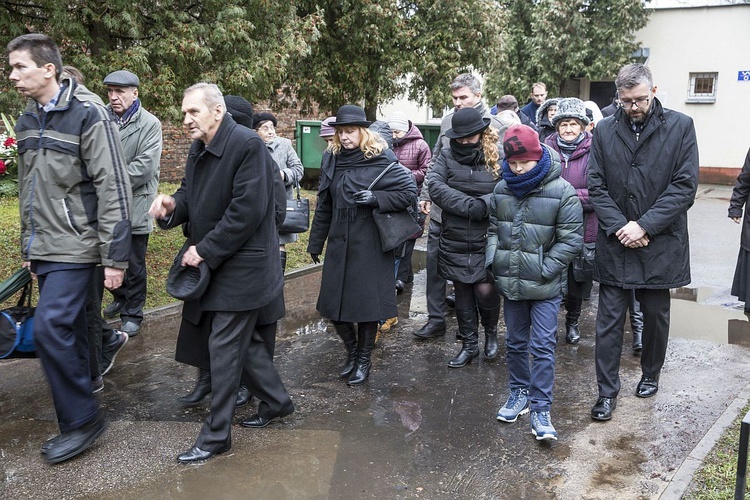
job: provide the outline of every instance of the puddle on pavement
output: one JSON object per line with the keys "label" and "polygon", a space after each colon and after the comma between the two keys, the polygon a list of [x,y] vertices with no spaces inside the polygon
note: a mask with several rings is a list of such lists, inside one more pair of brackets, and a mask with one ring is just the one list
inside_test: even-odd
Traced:
{"label": "puddle on pavement", "polygon": [[735,344],[745,346],[750,346],[750,318],[744,314],[741,305],[739,310],[735,307],[708,305],[702,303],[713,295],[714,289],[708,287],[690,288],[682,288],[673,291],[671,302],[670,336],[694,340],[703,340],[721,344]]}

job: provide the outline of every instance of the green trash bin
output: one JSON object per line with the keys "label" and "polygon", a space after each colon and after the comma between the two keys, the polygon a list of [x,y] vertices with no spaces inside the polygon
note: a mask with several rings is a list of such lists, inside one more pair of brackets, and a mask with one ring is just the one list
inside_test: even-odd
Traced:
{"label": "green trash bin", "polygon": [[309,120],[297,120],[295,129],[296,151],[305,169],[304,184],[313,185],[317,183],[322,156],[328,144],[319,136],[321,125],[321,121]]}
{"label": "green trash bin", "polygon": [[440,134],[440,123],[430,123],[428,124],[415,124],[422,134],[425,140],[429,146],[432,151],[438,138]]}

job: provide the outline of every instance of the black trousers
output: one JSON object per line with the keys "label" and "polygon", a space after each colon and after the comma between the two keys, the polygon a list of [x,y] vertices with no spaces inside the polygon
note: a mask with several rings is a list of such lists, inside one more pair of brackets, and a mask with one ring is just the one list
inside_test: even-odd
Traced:
{"label": "black trousers", "polygon": [[36,348],[50,387],[61,433],[77,429],[96,418],[99,406],[96,398],[92,393],[90,372],[87,322],[85,310],[95,266],[65,264],[32,262],[32,272],[38,273],[39,299],[35,312],[34,331]]}
{"label": "black trousers", "polygon": [[205,420],[194,445],[206,451],[217,451],[227,446],[231,446],[231,428],[236,405],[236,399],[243,365],[257,319],[259,309],[247,311],[215,311],[211,316],[211,328],[208,341],[211,369],[211,382],[212,396],[209,415]]}
{"label": "black trousers", "polygon": [[439,274],[438,269],[439,238],[442,231],[442,224],[434,220],[430,219],[428,234],[427,245],[426,280],[426,298],[429,321],[436,324],[444,324],[445,320],[445,306],[446,280]]}
{"label": "black trousers", "polygon": [[145,261],[149,237],[149,234],[132,235],[128,267],[122,286],[111,292],[116,301],[122,302],[124,306],[120,312],[120,316],[123,322],[128,321],[140,324],[143,319],[143,308],[145,304],[147,288],[147,270]]}
{"label": "black trousers", "polygon": [[[624,331],[624,324],[631,298],[631,290],[601,284],[599,290],[599,302],[596,323],[596,342],[595,357],[599,397],[617,397],[621,388],[619,373]],[[643,376],[655,378],[659,376],[665,360],[668,342],[670,318],[670,294],[668,289],[636,289],[635,296],[640,304],[643,317],[643,350],[641,354],[641,367]]]}

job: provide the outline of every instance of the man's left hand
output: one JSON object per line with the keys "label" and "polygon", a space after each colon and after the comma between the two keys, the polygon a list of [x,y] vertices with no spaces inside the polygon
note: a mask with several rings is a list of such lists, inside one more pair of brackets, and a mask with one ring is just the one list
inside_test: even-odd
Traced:
{"label": "man's left hand", "polygon": [[633,221],[629,221],[627,224],[617,231],[616,235],[623,246],[632,247],[631,245],[638,243],[646,234],[645,230],[639,226],[637,222]]}
{"label": "man's left hand", "polygon": [[183,255],[181,264],[184,266],[198,267],[200,263],[204,260],[197,252],[195,245],[191,245]]}
{"label": "man's left hand", "polygon": [[122,284],[125,273],[125,269],[120,269],[109,267],[104,267],[104,286],[109,290],[113,290],[119,288]]}

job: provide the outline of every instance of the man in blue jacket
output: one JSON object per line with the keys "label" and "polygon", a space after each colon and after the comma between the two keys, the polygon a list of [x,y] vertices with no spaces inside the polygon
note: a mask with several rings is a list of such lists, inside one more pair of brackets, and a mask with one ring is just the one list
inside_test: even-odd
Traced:
{"label": "man in blue jacket", "polygon": [[19,151],[19,201],[21,209],[22,259],[38,279],[39,296],[34,325],[35,344],[50,386],[61,434],[43,443],[42,452],[49,463],[62,462],[86,450],[106,430],[106,422],[99,414],[97,400],[92,393],[85,307],[97,264],[104,266],[104,286],[110,290],[121,286],[128,260],[131,232],[130,216],[131,190],[117,132],[100,100],[83,86],[68,78],[61,79],[62,61],[58,47],[52,39],[42,34],[26,34],[9,42],[7,49],[11,71],[9,79],[29,101],[16,126]]}
{"label": "man in blue jacket", "polygon": [[596,248],[595,278],[600,284],[596,331],[596,366],[599,397],[591,412],[593,420],[605,421],[611,419],[620,387],[619,369],[625,319],[633,289],[641,306],[643,322],[641,366],[642,376],[636,388],[636,397],[649,398],[658,392],[660,372],[665,360],[668,341],[670,316],[670,289],[687,285],[690,281],[687,211],[693,205],[698,183],[698,151],[693,120],[686,115],[664,108],[657,98],[650,70],[642,64],[630,64],[621,69],[616,80],[619,108],[615,114],[601,121],[596,128],[590,157],[588,186],[590,199],[599,220]]}

